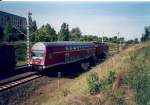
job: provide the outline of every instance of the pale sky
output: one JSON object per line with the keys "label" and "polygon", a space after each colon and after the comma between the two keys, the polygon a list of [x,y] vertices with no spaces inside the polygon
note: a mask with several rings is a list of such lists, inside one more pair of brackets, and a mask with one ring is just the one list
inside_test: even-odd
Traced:
{"label": "pale sky", "polygon": [[144,26],[146,26],[150,25],[150,2],[30,2],[18,2],[20,1],[13,2],[3,1],[1,2],[0,3],[0,10],[18,15],[25,17],[27,17],[27,13],[29,10],[32,12],[32,16],[37,22],[38,27],[39,27],[44,24],[48,23],[53,27],[54,27],[57,32],[60,30],[60,27],[63,22],[67,22],[69,25],[71,31],[71,28],[78,27],[80,28],[83,34],[90,35],[97,35],[102,36],[103,31],[104,32],[106,37],[107,35],[109,37],[117,35],[117,32],[120,32],[120,36],[122,36],[128,39],[140,38],[142,33],[144,33]]}

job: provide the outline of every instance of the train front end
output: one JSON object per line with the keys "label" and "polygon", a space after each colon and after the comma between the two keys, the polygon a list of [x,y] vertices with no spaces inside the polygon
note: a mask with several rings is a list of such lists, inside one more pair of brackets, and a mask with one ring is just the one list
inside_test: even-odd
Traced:
{"label": "train front end", "polygon": [[39,43],[34,44],[31,50],[31,57],[30,64],[31,64],[33,69],[37,70],[41,70],[45,69],[45,59],[46,49],[45,45],[41,42],[37,42]]}

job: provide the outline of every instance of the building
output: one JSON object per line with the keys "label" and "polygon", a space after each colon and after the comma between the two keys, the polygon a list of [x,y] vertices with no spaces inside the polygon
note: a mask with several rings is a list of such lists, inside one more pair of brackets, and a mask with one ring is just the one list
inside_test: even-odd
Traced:
{"label": "building", "polygon": [[27,25],[27,22],[25,17],[23,17],[12,14],[1,11],[0,12],[0,27],[4,28],[9,22],[13,27],[14,27],[18,29],[25,29]]}

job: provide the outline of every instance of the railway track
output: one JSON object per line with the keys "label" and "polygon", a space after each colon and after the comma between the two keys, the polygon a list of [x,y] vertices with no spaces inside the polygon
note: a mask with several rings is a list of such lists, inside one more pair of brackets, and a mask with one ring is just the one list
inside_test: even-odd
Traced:
{"label": "railway track", "polygon": [[42,75],[37,73],[35,73],[22,77],[21,78],[10,81],[6,82],[0,84],[0,92],[11,88],[22,84],[28,82],[37,78],[42,77]]}
{"label": "railway track", "polygon": [[[0,81],[0,92],[11,88],[19,85],[30,81],[40,77],[42,77],[42,75],[36,72],[27,72],[29,73],[20,74],[23,76],[17,77],[16,78],[16,79],[11,79],[9,78],[8,80]],[[26,69],[28,67],[25,65],[23,66],[18,67],[14,70]],[[116,51],[110,51],[109,56],[108,58],[116,54]],[[13,77],[14,78],[15,78],[15,76]]]}

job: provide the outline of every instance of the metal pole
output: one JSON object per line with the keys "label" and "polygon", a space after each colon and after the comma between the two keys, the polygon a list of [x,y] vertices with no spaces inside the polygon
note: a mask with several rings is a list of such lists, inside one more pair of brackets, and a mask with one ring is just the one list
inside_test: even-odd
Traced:
{"label": "metal pole", "polygon": [[60,87],[60,84],[61,72],[58,72],[58,91]]}
{"label": "metal pole", "polygon": [[103,31],[102,39],[102,43],[104,43],[104,38],[103,40],[104,33]]}
{"label": "metal pole", "polygon": [[[119,49],[120,51],[122,47],[121,43],[122,44],[121,40],[120,38],[119,45]],[[120,32],[116,33],[118,34],[118,40],[120,37]]]}
{"label": "metal pole", "polygon": [[29,35],[30,37],[29,27],[30,23],[29,25],[29,18],[31,14],[29,11],[28,13],[27,26],[27,66],[30,66],[30,38]]}

